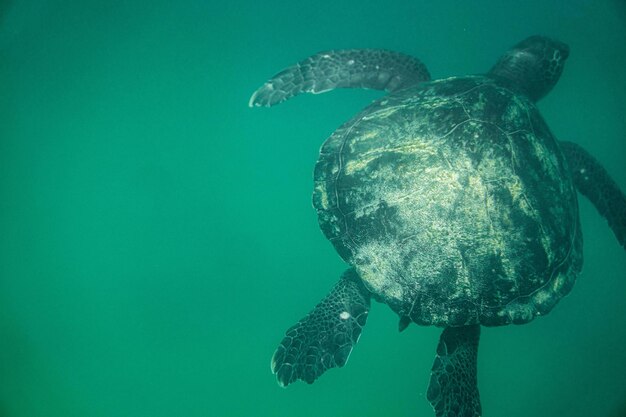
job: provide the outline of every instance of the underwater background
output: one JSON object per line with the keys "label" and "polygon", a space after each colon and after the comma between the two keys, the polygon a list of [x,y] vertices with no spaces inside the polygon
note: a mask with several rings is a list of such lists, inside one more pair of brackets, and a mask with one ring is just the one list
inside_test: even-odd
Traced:
{"label": "underwater background", "polygon": [[[249,95],[274,73],[318,51],[336,48],[387,48],[420,57],[435,78],[486,71],[506,49],[531,34],[546,34],[570,44],[571,53],[559,84],[538,104],[556,137],[583,145],[607,168],[621,188],[626,191],[626,3],[622,0],[356,1],[122,1],[0,0],[0,417],[217,416],[327,417],[434,416],[425,395],[440,329],[414,326],[399,334],[397,316],[382,304],[373,304],[367,326],[346,367],[329,371],[311,386],[300,382],[282,390],[269,370],[270,357],[287,328],[309,311],[328,291],[346,267],[319,230],[311,203],[312,173],[320,145],[333,130],[383,92],[342,90],[320,95],[305,95],[271,109],[247,107]],[[626,417],[626,253],[589,201],[579,198],[585,246],[583,272],[573,290],[549,315],[522,326],[483,328],[479,354],[479,386],[485,416],[527,417]]]}

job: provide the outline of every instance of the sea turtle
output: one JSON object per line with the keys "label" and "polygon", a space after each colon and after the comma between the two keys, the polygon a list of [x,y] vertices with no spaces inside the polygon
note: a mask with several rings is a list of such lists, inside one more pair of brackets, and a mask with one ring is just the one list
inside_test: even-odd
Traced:
{"label": "sea turtle", "polygon": [[302,92],[320,93],[337,88],[354,87],[387,90],[390,94],[377,100],[339,128],[324,142],[315,168],[313,202],[323,232],[349,267],[325,299],[288,331],[272,357],[271,367],[282,387],[301,379],[310,384],[328,368],[344,366],[366,323],[371,298],[389,305],[399,316],[401,331],[411,322],[443,327],[426,394],[438,417],[475,417],[481,415],[476,366],[480,327],[525,323],[547,313],[569,292],[582,265],[581,237],[576,189],[586,195],[607,220],[621,245],[626,247],[626,196],[593,157],[575,143],[556,141],[535,105],[558,81],[569,53],[568,45],[542,36],[532,36],[513,46],[486,74],[431,80],[428,71],[418,59],[396,52],[369,49],[335,50],[318,53],[275,75],[252,95],[249,106],[272,106]]}

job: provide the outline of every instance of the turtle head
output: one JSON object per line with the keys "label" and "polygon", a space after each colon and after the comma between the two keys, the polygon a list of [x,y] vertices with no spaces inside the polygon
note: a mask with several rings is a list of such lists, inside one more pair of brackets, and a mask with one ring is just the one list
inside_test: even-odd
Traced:
{"label": "turtle head", "polygon": [[506,84],[510,88],[528,96],[532,101],[537,101],[548,93],[557,82],[562,72],[565,61],[569,54],[569,47],[564,43],[542,36],[532,36],[517,44],[503,55],[489,72],[491,76]]}

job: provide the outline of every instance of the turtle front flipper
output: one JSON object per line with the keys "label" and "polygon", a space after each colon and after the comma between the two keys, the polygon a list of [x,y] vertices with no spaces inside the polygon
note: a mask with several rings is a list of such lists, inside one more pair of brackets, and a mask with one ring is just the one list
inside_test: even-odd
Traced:
{"label": "turtle front flipper", "polygon": [[344,366],[365,325],[370,306],[370,294],[354,270],[350,269],[344,273],[340,280],[331,291],[310,313],[289,329],[272,357],[271,367],[277,378],[279,385],[285,386],[297,380],[302,380],[310,384],[329,368]]}
{"label": "turtle front flipper", "polygon": [[602,216],[606,218],[620,245],[626,248],[626,196],[598,161],[580,146],[571,142],[561,141],[560,144],[569,165],[574,183],[579,192],[588,198]]}
{"label": "turtle front flipper", "polygon": [[304,92],[313,93],[320,93],[339,88],[367,88],[381,90],[394,91],[420,82],[429,80],[430,76],[425,66],[417,59],[401,53],[386,50],[374,49],[351,49],[347,50],[333,50],[319,53],[305,59],[275,75],[254,93],[250,99],[249,106],[271,106],[282,102],[296,95]]}
{"label": "turtle front flipper", "polygon": [[437,354],[432,368],[430,381],[427,393],[427,397],[433,408],[437,417],[478,417],[482,414],[477,383],[477,355],[480,332],[480,325],[459,327],[450,327],[443,330],[437,349]]}

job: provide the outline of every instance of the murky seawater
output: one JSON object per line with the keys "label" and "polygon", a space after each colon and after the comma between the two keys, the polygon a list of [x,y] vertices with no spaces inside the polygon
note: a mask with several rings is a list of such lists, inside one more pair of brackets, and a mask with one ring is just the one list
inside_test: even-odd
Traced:
{"label": "murky seawater", "polygon": [[[321,143],[334,129],[381,93],[355,90],[300,97],[273,109],[249,109],[248,96],[273,73],[317,51],[338,48],[387,48],[415,55],[425,62],[434,78],[486,71],[507,48],[530,34],[547,34],[570,44],[571,54],[558,86],[538,104],[556,137],[586,146],[626,191],[626,94],[626,6],[623,1],[535,0],[518,3],[487,0],[473,2],[443,1],[193,1],[171,2],[0,0],[0,417],[219,416],[326,417],[433,416],[425,395],[439,330],[414,326],[398,334],[396,316],[384,305],[374,304],[365,330],[346,367],[330,371],[313,385],[295,384],[284,390],[278,387],[269,369],[269,360],[284,331],[323,297],[346,267],[320,232],[310,200],[313,167]],[[479,383],[485,416],[626,417],[626,253],[587,200],[580,199],[586,263],[575,288],[550,314],[527,325],[484,329],[479,354]]]}

